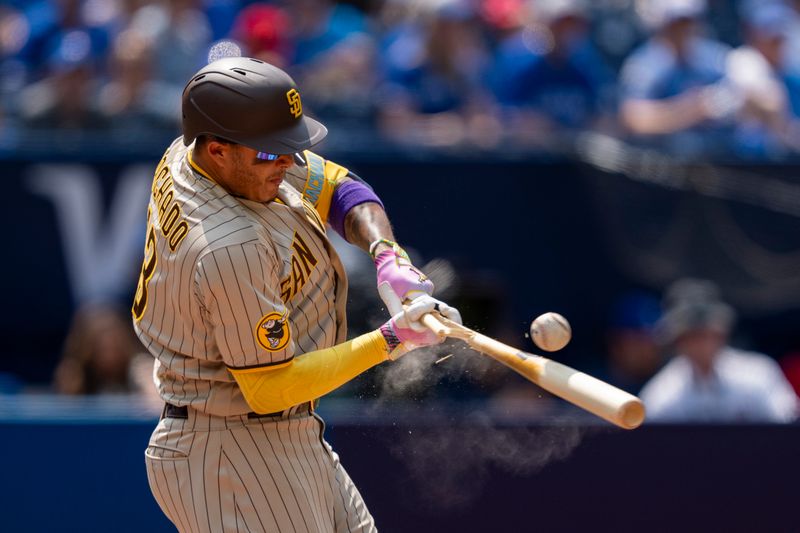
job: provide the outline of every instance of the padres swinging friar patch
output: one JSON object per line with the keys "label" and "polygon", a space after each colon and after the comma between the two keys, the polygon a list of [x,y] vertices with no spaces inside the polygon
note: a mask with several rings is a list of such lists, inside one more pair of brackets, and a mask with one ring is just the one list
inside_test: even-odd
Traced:
{"label": "padres swinging friar patch", "polygon": [[273,352],[279,351],[286,347],[290,339],[290,331],[286,320],[286,316],[275,312],[271,312],[261,318],[255,330],[256,339],[261,346],[268,351]]}

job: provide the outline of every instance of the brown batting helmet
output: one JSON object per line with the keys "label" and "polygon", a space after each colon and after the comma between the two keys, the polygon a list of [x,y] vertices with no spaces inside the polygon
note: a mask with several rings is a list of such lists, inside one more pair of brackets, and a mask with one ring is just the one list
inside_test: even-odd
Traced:
{"label": "brown batting helmet", "polygon": [[213,135],[264,152],[276,154],[290,154],[309,148],[325,138],[327,130],[321,123],[304,115],[300,96],[295,83],[289,75],[282,70],[258,59],[242,57],[229,57],[210,63],[195,74],[185,87],[182,98],[182,126],[184,143],[189,146],[200,134]]}

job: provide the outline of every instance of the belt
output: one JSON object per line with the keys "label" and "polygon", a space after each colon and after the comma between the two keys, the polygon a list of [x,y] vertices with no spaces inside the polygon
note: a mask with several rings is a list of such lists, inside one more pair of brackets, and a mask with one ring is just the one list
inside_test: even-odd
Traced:
{"label": "belt", "polygon": [[[184,419],[188,419],[188,406],[177,406],[169,403],[165,403],[162,417],[167,418]],[[272,413],[262,414],[251,412],[247,413],[246,415],[248,419],[270,418],[278,418],[284,415],[289,409],[286,410]],[[307,402],[301,405],[297,410],[298,413],[309,413],[312,411],[311,402]]]}

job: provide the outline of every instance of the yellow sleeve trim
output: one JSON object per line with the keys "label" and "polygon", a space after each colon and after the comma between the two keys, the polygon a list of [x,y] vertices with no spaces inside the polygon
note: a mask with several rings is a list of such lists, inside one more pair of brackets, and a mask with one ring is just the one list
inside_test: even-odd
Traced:
{"label": "yellow sleeve trim", "polygon": [[349,173],[348,169],[325,159],[308,150],[304,152],[308,171],[306,183],[302,196],[313,205],[324,222],[327,221],[333,194],[337,184]]}
{"label": "yellow sleeve trim", "polygon": [[384,338],[380,331],[373,331],[341,344],[325,349],[303,354],[284,364],[280,365],[245,370],[229,369],[239,386],[249,406],[257,413],[271,413],[281,411],[298,404],[314,400],[334,390],[368,369],[386,360],[388,356],[388,348]]}

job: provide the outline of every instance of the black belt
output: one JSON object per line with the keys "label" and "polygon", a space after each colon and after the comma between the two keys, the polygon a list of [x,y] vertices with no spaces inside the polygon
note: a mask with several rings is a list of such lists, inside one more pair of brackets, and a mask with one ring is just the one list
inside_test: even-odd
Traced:
{"label": "black belt", "polygon": [[[166,402],[165,405],[162,417],[167,418],[188,419],[188,406],[177,406]],[[252,412],[247,413],[247,417],[250,419],[269,418],[277,418],[282,416],[287,410],[283,411],[263,414]],[[301,405],[297,412],[311,412],[311,402],[307,402]]]}

